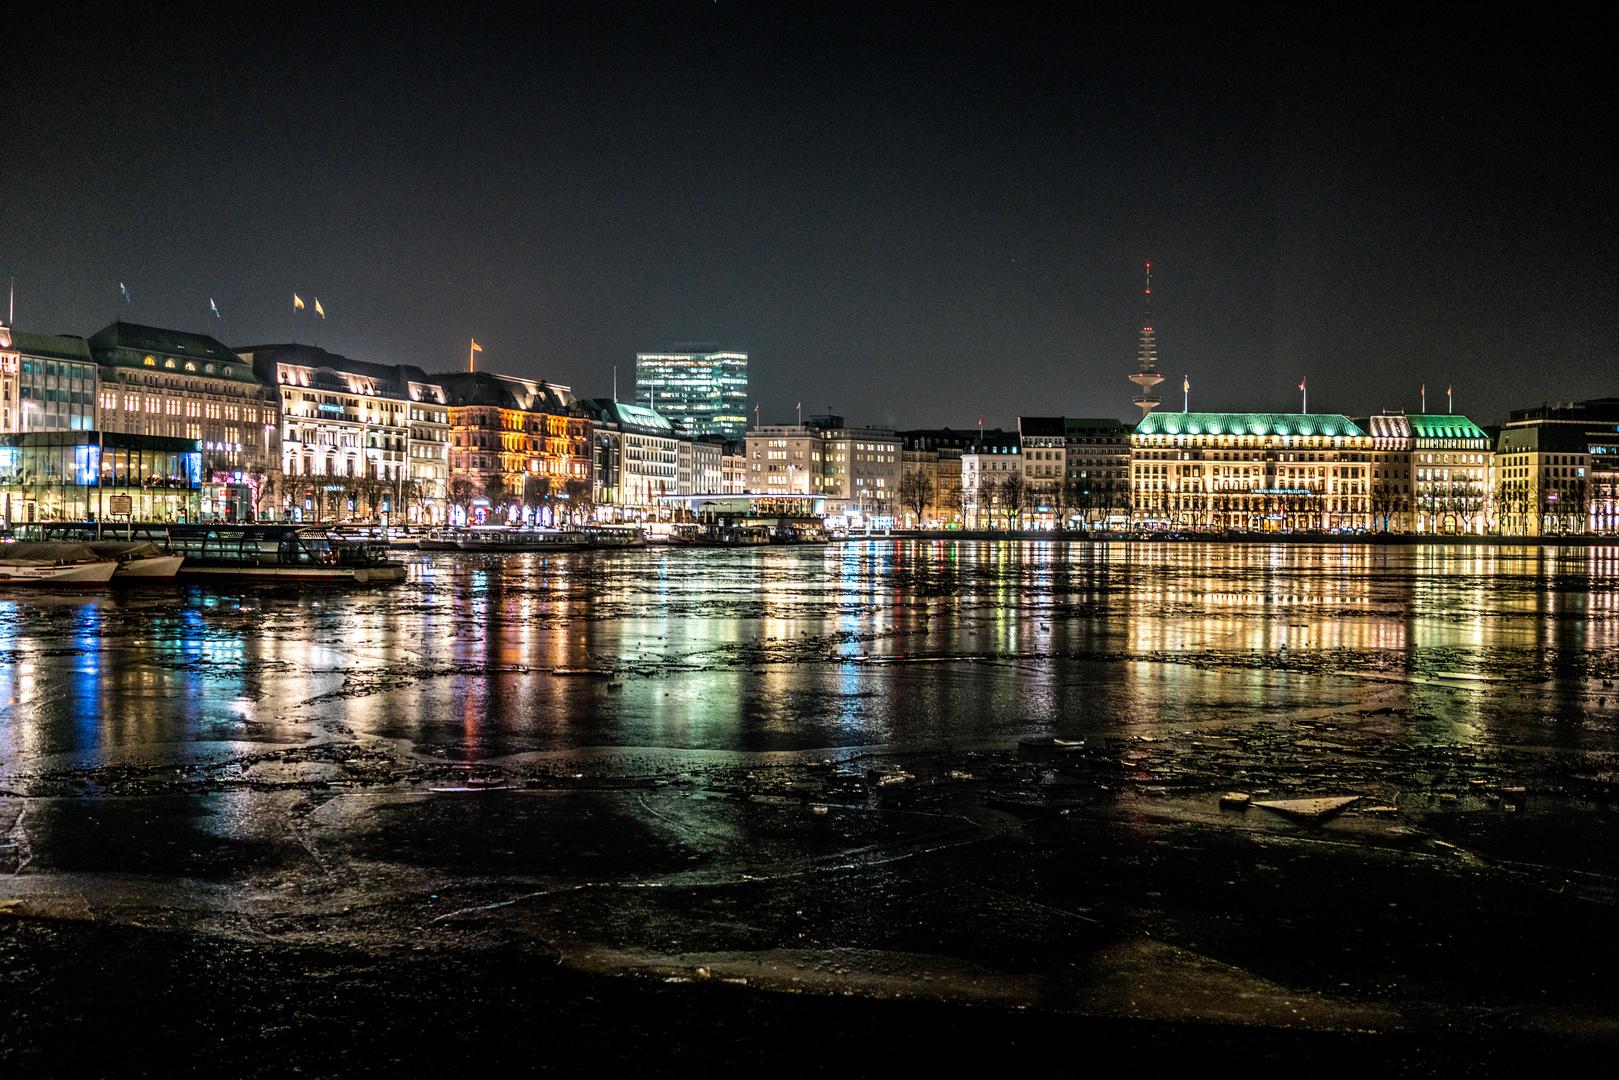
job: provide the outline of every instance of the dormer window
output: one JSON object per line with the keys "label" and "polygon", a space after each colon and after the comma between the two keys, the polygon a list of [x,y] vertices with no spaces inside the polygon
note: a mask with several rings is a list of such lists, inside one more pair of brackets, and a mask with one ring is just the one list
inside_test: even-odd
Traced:
{"label": "dormer window", "polygon": [[175,360],[171,359],[166,360],[163,365],[165,369],[174,370],[177,366]]}
{"label": "dormer window", "polygon": [[184,366],[184,370],[191,372],[195,372],[196,370],[195,362],[187,361]]}
{"label": "dormer window", "polygon": [[205,365],[204,371],[208,374],[214,374],[216,370],[215,365],[211,363]]}

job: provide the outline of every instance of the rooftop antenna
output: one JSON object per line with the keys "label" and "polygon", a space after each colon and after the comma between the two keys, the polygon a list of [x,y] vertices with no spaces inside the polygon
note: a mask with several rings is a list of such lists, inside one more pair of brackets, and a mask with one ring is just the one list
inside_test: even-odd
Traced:
{"label": "rooftop antenna", "polygon": [[1138,347],[1138,372],[1127,377],[1140,388],[1133,402],[1142,409],[1143,418],[1162,402],[1153,389],[1164,377],[1156,371],[1156,354],[1155,337],[1152,325],[1150,274],[1150,262],[1145,266],[1146,278],[1144,293],[1143,322]]}
{"label": "rooftop antenna", "polygon": [[14,325],[14,305],[15,283],[15,278],[13,275],[10,279],[8,309],[8,317],[6,325],[10,326]]}
{"label": "rooftop antenna", "polygon": [[617,367],[615,363],[613,366],[613,385],[612,398],[614,403],[617,404]]}

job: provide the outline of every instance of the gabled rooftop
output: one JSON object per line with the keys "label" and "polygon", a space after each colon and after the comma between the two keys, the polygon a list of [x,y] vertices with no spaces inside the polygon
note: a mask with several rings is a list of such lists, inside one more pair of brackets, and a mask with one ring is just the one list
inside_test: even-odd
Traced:
{"label": "gabled rooftop", "polygon": [[253,365],[258,374],[268,382],[278,382],[275,366],[279,364],[316,369],[325,368],[348,375],[355,375],[388,388],[389,392],[403,395],[404,385],[410,382],[426,383],[433,382],[421,368],[413,365],[390,365],[358,360],[330,352],[317,346],[299,343],[246,345],[234,351]]}

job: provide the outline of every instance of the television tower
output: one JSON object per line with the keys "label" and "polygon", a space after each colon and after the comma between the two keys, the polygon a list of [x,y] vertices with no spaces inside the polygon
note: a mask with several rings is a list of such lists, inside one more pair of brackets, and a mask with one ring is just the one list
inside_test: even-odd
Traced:
{"label": "television tower", "polygon": [[1143,418],[1161,403],[1161,398],[1154,391],[1154,387],[1163,381],[1163,377],[1156,369],[1156,350],[1151,311],[1150,262],[1146,266],[1146,281],[1143,322],[1138,347],[1138,372],[1127,377],[1139,387],[1139,393],[1133,400],[1136,405],[1142,409]]}

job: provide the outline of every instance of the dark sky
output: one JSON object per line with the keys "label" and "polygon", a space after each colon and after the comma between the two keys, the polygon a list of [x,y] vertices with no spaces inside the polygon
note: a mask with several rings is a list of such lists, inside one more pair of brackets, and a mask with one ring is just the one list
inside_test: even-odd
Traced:
{"label": "dark sky", "polygon": [[0,274],[15,274],[18,327],[87,334],[116,317],[214,333],[231,346],[289,339],[292,291],[327,308],[325,323],[300,322],[299,337],[360,359],[453,370],[476,335],[485,368],[564,382],[585,396],[608,394],[615,362],[627,397],[635,352],[700,339],[750,352],[753,395],[766,421],[791,418],[793,405],[901,427],[1011,425],[1019,413],[1129,417],[1142,262],[1151,260],[1165,400],[1178,407],[1183,373],[1199,410],[1295,410],[1307,375],[1313,412],[1416,408],[1424,380],[1435,412],[1453,382],[1458,410],[1492,423],[1516,406],[1619,393],[1614,78],[1606,28],[1545,9],[1533,21],[1493,23],[1478,9],[1462,24],[1343,14],[1327,22],[1292,5],[1231,15],[1214,7],[960,4],[876,5],[677,0],[651,5],[122,5],[106,9],[47,3],[5,22],[6,60],[0,67]]}

